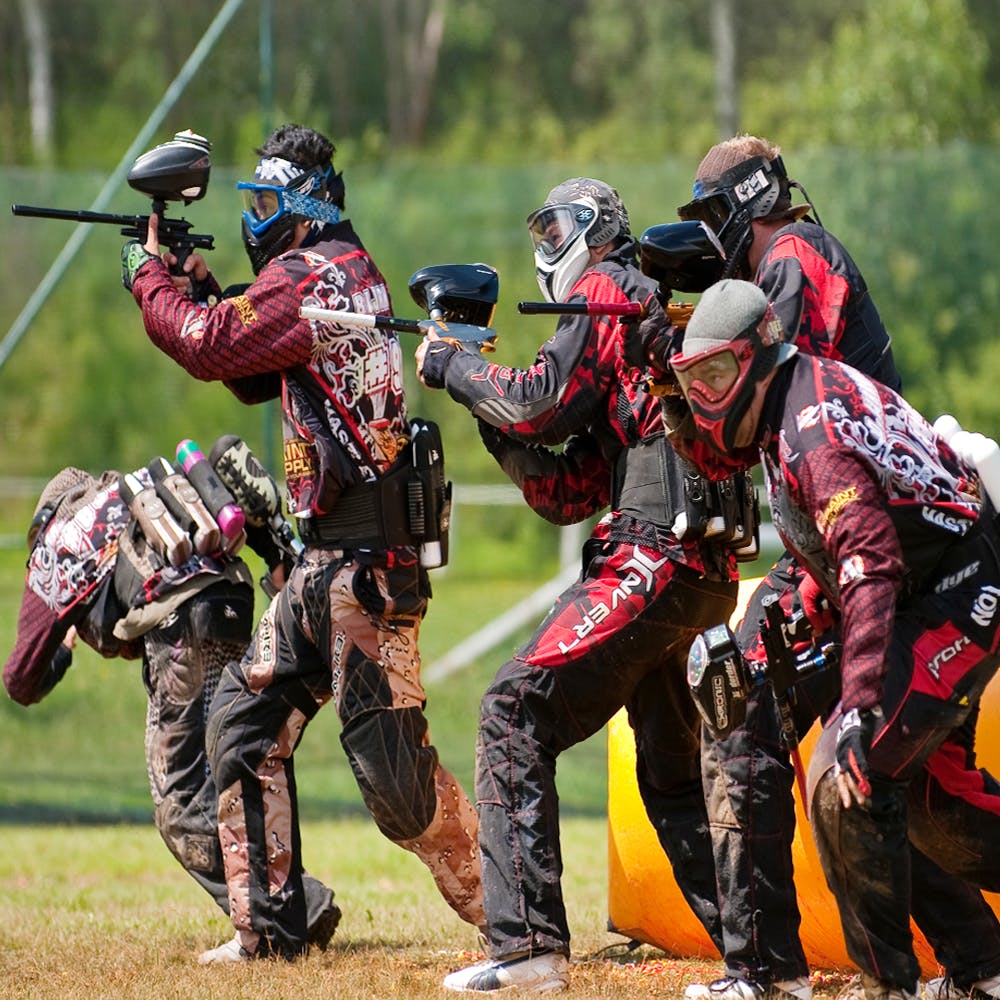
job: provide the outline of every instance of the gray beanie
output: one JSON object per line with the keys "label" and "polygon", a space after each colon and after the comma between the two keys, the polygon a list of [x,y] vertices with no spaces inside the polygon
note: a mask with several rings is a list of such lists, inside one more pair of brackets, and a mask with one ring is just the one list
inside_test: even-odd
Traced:
{"label": "gray beanie", "polygon": [[568,204],[585,197],[591,198],[597,205],[599,217],[593,229],[588,233],[586,243],[590,246],[600,246],[613,240],[617,237],[628,237],[630,233],[630,224],[627,211],[617,191],[602,181],[590,178],[571,178],[553,188],[546,199],[545,205]]}
{"label": "gray beanie", "polygon": [[767,298],[763,291],[753,283],[735,279],[723,279],[708,288],[695,308],[685,330],[682,346],[683,354],[688,357],[708,351],[728,343],[757,326],[763,317],[767,308]]}

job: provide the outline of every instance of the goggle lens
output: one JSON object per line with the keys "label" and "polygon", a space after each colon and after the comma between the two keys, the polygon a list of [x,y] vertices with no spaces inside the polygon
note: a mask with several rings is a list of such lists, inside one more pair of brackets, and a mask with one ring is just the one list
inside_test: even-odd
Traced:
{"label": "goggle lens", "polygon": [[723,399],[736,382],[740,372],[740,366],[734,351],[728,347],[703,357],[686,362],[682,359],[673,361],[672,366],[685,396],[693,389],[711,402],[717,402]]}
{"label": "goggle lens", "polygon": [[555,260],[569,241],[578,234],[590,228],[596,216],[594,209],[584,204],[546,206],[533,213],[527,221],[534,249],[548,262]]}
{"label": "goggle lens", "polygon": [[702,198],[696,199],[678,208],[678,215],[682,221],[699,221],[707,225],[714,233],[719,234],[732,214],[732,206],[729,199],[725,193],[718,193]]}
{"label": "goggle lens", "polygon": [[284,189],[276,186],[262,185],[246,182],[239,182],[237,186],[242,191],[244,206],[243,218],[254,236],[258,236],[267,230],[286,210]]}

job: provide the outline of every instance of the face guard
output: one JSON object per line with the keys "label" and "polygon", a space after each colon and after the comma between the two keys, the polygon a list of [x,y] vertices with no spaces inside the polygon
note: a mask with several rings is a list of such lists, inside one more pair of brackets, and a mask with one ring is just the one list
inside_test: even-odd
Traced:
{"label": "face guard", "polygon": [[[312,219],[317,232],[324,225],[339,222],[340,211],[337,205],[326,199],[340,178],[329,165],[304,171],[297,165],[279,158],[268,158],[260,162],[256,171],[257,180],[250,182],[238,182],[237,187],[243,194],[242,232],[245,247],[256,275],[265,264],[288,248],[292,241],[296,224],[303,219]],[[320,193],[324,198],[313,197],[312,192]]]}
{"label": "face guard", "polygon": [[692,355],[677,354],[669,361],[691,410],[696,425],[720,453],[727,454],[754,442],[769,378],[777,367],[796,353],[797,347],[785,342],[781,323],[768,303],[762,318],[730,341]]}
{"label": "face guard", "polygon": [[595,227],[599,218],[598,206],[591,198],[585,197],[568,204],[546,205],[531,214],[527,221],[535,252],[536,274],[540,290],[548,302],[564,302],[571,290],[585,270],[589,255],[587,236]]}
{"label": "face guard", "polygon": [[736,165],[714,181],[696,182],[694,190],[695,199],[677,209],[680,220],[703,222],[718,236],[730,264],[723,274],[728,278],[739,268],[745,269],[745,255],[752,241],[752,220],[770,215],[783,192],[787,195],[789,184],[781,156],[772,160],[759,156]]}

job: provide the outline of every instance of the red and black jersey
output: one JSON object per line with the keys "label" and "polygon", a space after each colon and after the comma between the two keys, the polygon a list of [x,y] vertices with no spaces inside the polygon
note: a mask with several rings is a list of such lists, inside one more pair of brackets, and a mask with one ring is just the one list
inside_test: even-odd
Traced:
{"label": "red and black jersey", "polygon": [[895,392],[839,362],[798,354],[783,367],[772,385],[761,424],[761,448],[773,521],[787,546],[842,612],[844,705],[868,709],[879,702],[885,657],[898,600],[934,585],[936,567],[947,550],[976,527],[982,506],[975,475],[934,431],[930,424]]}
{"label": "red and black jersey", "polygon": [[[451,395],[483,420],[524,441],[550,445],[562,443],[579,430],[588,429],[606,456],[613,458],[623,446],[664,431],[659,405],[649,406],[649,398],[631,378],[624,356],[625,324],[615,317],[594,317],[583,315],[562,315],[553,336],[539,349],[533,365],[519,370],[485,360],[463,350],[425,360],[425,372],[430,363],[444,363],[444,384]],[[646,300],[655,290],[655,283],[620,257],[612,256],[585,273],[574,287],[568,301],[608,302],[618,304]]]}
{"label": "red and black jersey", "polygon": [[819,225],[804,221],[790,224],[777,231],[766,248],[755,278],[782,322],[788,339],[806,353],[844,362],[897,391],[901,389],[901,380],[892,355],[890,339],[858,267],[840,242]]}
{"label": "red and black jersey", "polygon": [[398,338],[390,331],[342,327],[298,317],[302,305],[366,313],[392,314],[387,283],[347,220],[324,228],[319,242],[287,252],[267,264],[254,282],[238,295],[207,304],[192,301],[173,287],[166,267],[156,260],[143,267],[134,280],[133,295],[141,308],[149,339],[197,379],[222,381],[244,402],[258,402],[282,394],[285,472],[291,513],[328,513],[343,488],[379,478],[394,461],[410,432],[403,391],[402,356]]}
{"label": "red and black jersey", "polygon": [[[442,385],[485,424],[500,429],[502,436],[484,434],[488,446],[535,510],[551,521],[563,524],[578,522],[614,501],[615,478],[633,457],[640,457],[639,445],[648,445],[663,458],[651,475],[660,475],[663,467],[679,461],[666,439],[659,397],[651,396],[635,379],[626,358],[625,340],[630,328],[617,317],[562,315],[553,336],[540,348],[532,365],[521,370],[490,362],[477,355],[443,345],[425,356],[423,374],[429,385]],[[567,301],[615,303],[648,302],[657,285],[633,264],[627,249],[614,253],[582,275]],[[706,555],[697,541],[679,542],[670,532],[672,521],[665,521],[661,512],[631,510],[619,525],[631,537],[637,529],[672,559],[704,572]],[[719,557],[735,579],[735,567],[729,556]],[[559,454],[548,447],[572,442]]]}

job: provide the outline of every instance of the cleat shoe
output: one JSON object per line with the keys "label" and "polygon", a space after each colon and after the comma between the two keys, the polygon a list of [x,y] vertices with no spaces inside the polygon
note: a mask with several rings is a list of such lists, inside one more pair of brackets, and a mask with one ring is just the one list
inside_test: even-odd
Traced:
{"label": "cleat shoe", "polygon": [[451,991],[464,992],[492,992],[510,989],[518,989],[529,992],[554,992],[563,990],[569,982],[570,964],[567,956],[557,952],[537,953],[481,962],[450,974],[443,981],[444,988]]}
{"label": "cleat shoe", "polygon": [[991,998],[1000,998],[1000,973],[990,978],[977,981],[967,990],[958,986],[947,977],[931,979],[925,984],[924,993],[926,1000],[979,1000],[991,1000]]}
{"label": "cleat shoe", "polygon": [[325,952],[339,924],[342,914],[340,908],[331,900],[329,905],[322,911],[308,928],[307,933],[307,942],[310,948],[315,947],[321,952]]}
{"label": "cleat shoe", "polygon": [[222,964],[229,964],[243,962],[252,960],[253,956],[243,948],[237,935],[223,944],[200,954],[197,960],[199,965]]}
{"label": "cleat shoe", "polygon": [[917,990],[914,994],[899,986],[893,986],[865,973],[854,977],[837,996],[836,1000],[919,1000],[921,993],[921,985],[917,982]]}
{"label": "cleat shoe", "polygon": [[812,990],[808,978],[803,976],[793,980],[786,980],[764,985],[747,980],[730,977],[723,978],[708,984],[692,984],[685,989],[684,1000],[812,1000]]}

